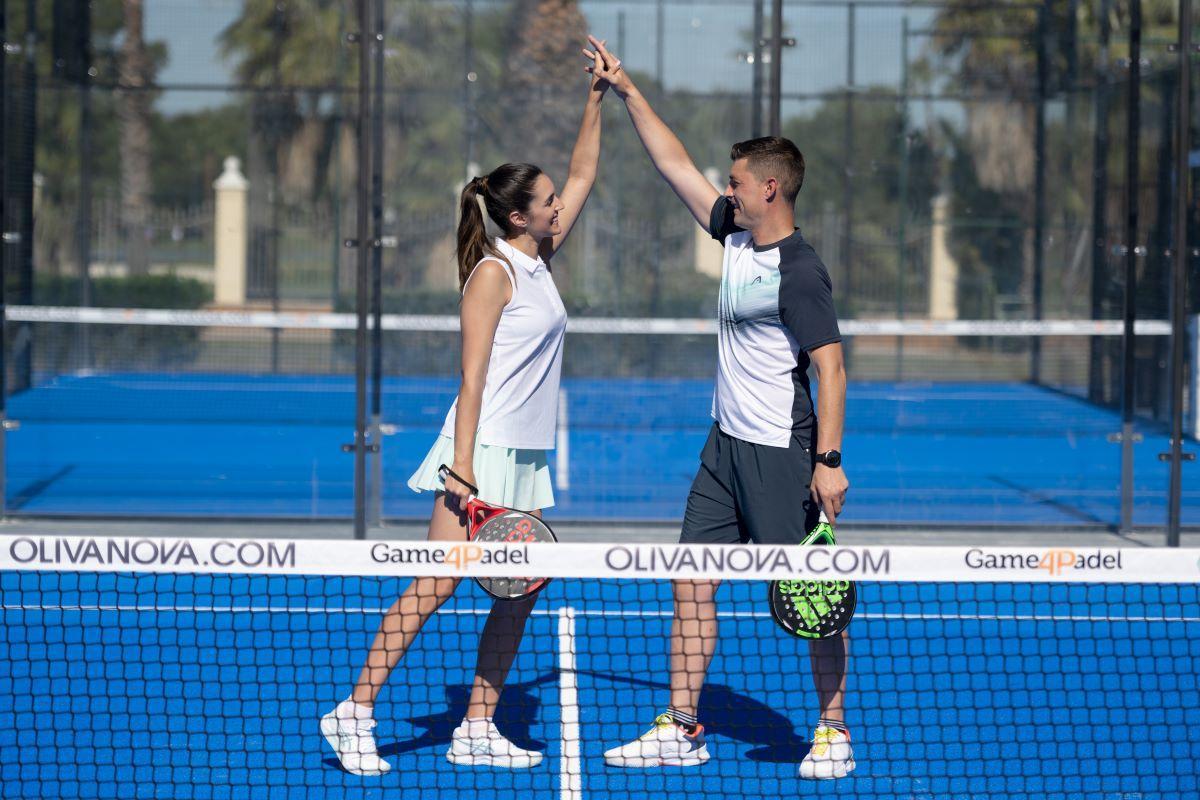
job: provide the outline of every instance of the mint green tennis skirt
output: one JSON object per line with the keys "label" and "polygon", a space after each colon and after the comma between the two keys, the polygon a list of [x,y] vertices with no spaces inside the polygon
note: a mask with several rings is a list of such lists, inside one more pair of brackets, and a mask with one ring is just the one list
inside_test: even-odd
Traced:
{"label": "mint green tennis skirt", "polygon": [[[473,466],[481,500],[491,504],[526,511],[549,508],[554,505],[553,489],[546,451],[539,449],[519,449],[477,443],[474,452]],[[409,488],[416,492],[445,490],[443,482],[437,473],[440,464],[453,465],[454,446],[452,437],[440,435],[424,460],[408,481]]]}

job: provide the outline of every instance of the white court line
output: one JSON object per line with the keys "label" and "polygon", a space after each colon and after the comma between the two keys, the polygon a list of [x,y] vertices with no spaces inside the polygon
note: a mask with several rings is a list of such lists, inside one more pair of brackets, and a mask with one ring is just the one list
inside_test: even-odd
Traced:
{"label": "white court line", "polygon": [[[327,607],[221,606],[108,605],[6,604],[0,607],[5,611],[87,611],[98,612],[129,611],[147,613],[178,612],[213,613],[354,614],[384,614],[388,609],[383,607]],[[855,619],[902,620],[1010,621],[1129,622],[1167,622],[1200,623],[1200,617],[1059,615],[951,614],[895,613],[867,613],[856,614]],[[594,617],[637,617],[664,618],[673,616],[673,611],[654,611],[594,610],[569,608],[573,616]],[[771,618],[769,612],[718,612],[718,618]],[[487,615],[491,608],[443,609],[437,614],[466,615]],[[533,609],[532,616],[559,616],[566,607],[556,609]]]}
{"label": "white court line", "polygon": [[567,605],[558,611],[560,709],[561,721],[560,800],[582,800],[582,765],[580,739],[579,708],[576,663],[575,626],[575,610]]}

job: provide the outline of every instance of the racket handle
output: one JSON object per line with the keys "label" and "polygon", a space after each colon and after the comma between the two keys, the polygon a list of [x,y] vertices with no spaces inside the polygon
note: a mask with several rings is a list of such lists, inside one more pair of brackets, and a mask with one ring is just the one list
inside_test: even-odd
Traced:
{"label": "racket handle", "polygon": [[473,499],[478,495],[479,491],[478,487],[468,481],[456,473],[449,467],[444,464],[439,465],[438,473],[444,483],[447,476],[451,477],[468,488],[470,492],[469,499]]}

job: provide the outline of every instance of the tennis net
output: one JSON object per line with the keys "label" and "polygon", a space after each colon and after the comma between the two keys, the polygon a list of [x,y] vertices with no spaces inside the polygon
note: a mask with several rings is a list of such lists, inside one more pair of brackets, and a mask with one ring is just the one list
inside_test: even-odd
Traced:
{"label": "tennis net", "polygon": [[[489,545],[386,541],[305,541],[9,536],[0,541],[4,625],[0,634],[0,710],[9,721],[0,735],[0,773],[5,797],[352,798],[416,791],[423,799],[517,792],[564,799],[657,797],[675,792],[721,797],[838,796],[860,798],[1192,798],[1199,790],[1200,551],[1154,549],[660,546],[623,544]],[[493,601],[469,580],[432,616],[376,699],[372,733],[387,774],[365,777],[345,771],[322,734],[320,719],[350,694],[382,617],[413,576],[552,575],[533,609],[493,722],[520,748],[544,754],[532,769],[449,764],[446,755],[470,700],[476,652]],[[798,779],[819,716],[806,643],[776,628],[766,604],[767,579],[854,579],[858,589],[844,700],[856,769],[830,786]],[[697,767],[631,768],[606,764],[605,751],[643,735],[668,704],[672,579],[719,579],[716,648],[697,707],[710,759]]]}

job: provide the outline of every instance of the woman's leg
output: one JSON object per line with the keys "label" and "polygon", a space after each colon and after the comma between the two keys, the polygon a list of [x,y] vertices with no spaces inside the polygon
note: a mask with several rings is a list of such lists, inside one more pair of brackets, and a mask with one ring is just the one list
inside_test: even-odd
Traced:
{"label": "woman's leg", "polygon": [[495,600],[485,625],[480,641],[475,675],[466,716],[473,719],[493,717],[504,684],[522,638],[526,622],[536,602],[536,597],[519,600]]}
{"label": "woman's leg", "polygon": [[[526,622],[536,602],[536,596],[520,600],[495,600],[487,620],[480,641],[475,675],[466,716],[470,719],[490,718],[494,716],[499,697],[523,636]],[[541,511],[534,511],[533,515],[541,519]]]}
{"label": "woman's leg", "polygon": [[[454,592],[459,582],[457,578],[420,577],[413,580],[384,616],[352,694],[353,702],[361,705],[372,706],[386,681],[428,619]],[[456,499],[439,491],[435,496],[434,508],[429,528],[428,541],[465,541],[467,537],[466,516],[458,510]]]}

